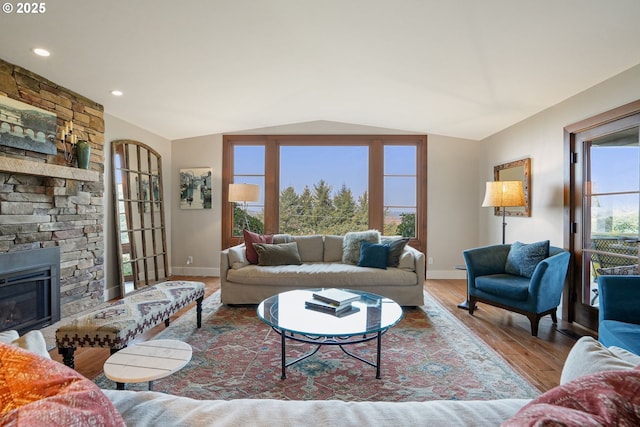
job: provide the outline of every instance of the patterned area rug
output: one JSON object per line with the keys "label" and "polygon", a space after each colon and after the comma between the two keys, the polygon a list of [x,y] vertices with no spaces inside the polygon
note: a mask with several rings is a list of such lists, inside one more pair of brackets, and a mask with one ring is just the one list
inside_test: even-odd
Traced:
{"label": "patterned area rug", "polygon": [[[439,399],[466,399],[533,398],[540,392],[518,374],[496,353],[430,296],[425,294],[425,306],[406,309],[403,320],[384,335],[382,341],[382,379],[376,379],[374,368],[344,354],[338,347],[324,346],[313,356],[287,368],[287,379],[280,380],[280,336],[256,317],[256,306],[232,307],[221,305],[218,292],[205,300],[203,307],[203,326],[199,331],[195,326],[195,308],[183,315],[156,338],[184,340],[193,347],[193,358],[184,369],[168,377],[154,382],[154,390],[201,399],[269,398],[287,400],[335,399],[353,401],[423,401]],[[375,341],[348,347],[354,352],[373,361],[376,353]],[[310,345],[287,342],[289,357],[310,350]],[[93,380],[102,388],[116,388],[113,382],[101,375]],[[147,384],[129,384],[127,389],[146,390]]]}

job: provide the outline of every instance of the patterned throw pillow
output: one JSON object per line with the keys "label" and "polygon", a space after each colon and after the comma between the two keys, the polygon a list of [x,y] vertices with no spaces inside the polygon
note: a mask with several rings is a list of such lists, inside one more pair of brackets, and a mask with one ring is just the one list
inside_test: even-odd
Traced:
{"label": "patterned throw pillow", "polygon": [[243,233],[245,243],[246,253],[246,257],[247,261],[251,264],[258,264],[259,260],[258,254],[253,246],[253,243],[262,243],[273,244],[273,235],[260,235],[260,234],[251,232],[245,229]]}
{"label": "patterned throw pillow", "polygon": [[531,278],[532,275],[538,263],[549,256],[549,240],[529,244],[525,244],[517,241],[512,244],[508,255],[505,267],[505,272],[511,274]]}
{"label": "patterned throw pillow", "polygon": [[343,244],[342,263],[356,265],[360,258],[360,249],[362,240],[371,243],[380,243],[380,232],[376,230],[367,230],[369,231],[355,232],[347,232],[344,237]]}
{"label": "patterned throw pillow", "polygon": [[12,345],[0,343],[0,425],[43,426],[125,426],[123,419],[103,392],[93,382],[60,363],[40,356]]}
{"label": "patterned throw pillow", "polygon": [[639,368],[627,371],[607,371],[581,377],[564,385],[552,389],[532,401],[519,410],[514,416],[503,423],[502,427],[529,426],[636,426],[640,425],[640,413],[636,408],[640,407],[640,372]]}

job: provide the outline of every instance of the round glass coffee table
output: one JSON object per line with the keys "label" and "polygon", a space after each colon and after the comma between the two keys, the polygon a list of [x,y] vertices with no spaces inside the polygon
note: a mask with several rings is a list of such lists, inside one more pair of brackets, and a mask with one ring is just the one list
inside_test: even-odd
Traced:
{"label": "round glass coffee table", "polygon": [[[312,299],[313,293],[321,289],[287,291],[268,298],[259,304],[257,311],[258,317],[281,336],[281,353],[282,379],[286,379],[286,368],[313,355],[324,345],[337,345],[346,354],[376,368],[376,378],[380,379],[381,338],[384,333],[399,322],[403,316],[402,308],[393,300],[379,295],[361,291],[347,290],[360,296],[359,300],[352,302],[353,310],[341,316],[306,308],[305,301]],[[373,340],[377,340],[376,362],[372,362],[348,351],[344,346],[356,344]],[[286,360],[286,340],[290,340],[317,345],[314,350],[291,361]]]}

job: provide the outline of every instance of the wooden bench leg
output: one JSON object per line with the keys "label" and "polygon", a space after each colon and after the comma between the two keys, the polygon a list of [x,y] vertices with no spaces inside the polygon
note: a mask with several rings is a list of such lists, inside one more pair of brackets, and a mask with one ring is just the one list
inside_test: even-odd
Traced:
{"label": "wooden bench leg", "polygon": [[203,297],[201,297],[196,300],[197,301],[197,305],[196,309],[197,313],[197,328],[201,328],[202,320],[202,307]]}
{"label": "wooden bench leg", "polygon": [[75,368],[74,361],[74,356],[75,348],[73,347],[68,347],[62,348],[58,347],[58,352],[63,358],[63,364],[73,369]]}

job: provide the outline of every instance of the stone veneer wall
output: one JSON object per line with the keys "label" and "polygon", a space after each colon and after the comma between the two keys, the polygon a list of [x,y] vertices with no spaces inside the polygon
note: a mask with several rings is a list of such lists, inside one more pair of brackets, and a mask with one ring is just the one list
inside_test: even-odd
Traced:
{"label": "stone veneer wall", "polygon": [[[61,314],[63,318],[102,303],[104,290],[104,256],[105,246],[103,225],[104,221],[104,113],[101,105],[62,87],[38,75],[0,59],[0,94],[38,107],[57,114],[58,134],[66,121],[73,121],[75,134],[89,142],[91,146],[90,170],[94,171],[95,181],[82,180],[86,177],[73,165],[67,165],[62,152],[62,145],[58,140],[58,155],[50,155],[0,146],[0,156],[34,162],[63,166],[61,176],[38,176],[14,171],[0,170],[0,252],[9,252],[56,246],[60,246],[61,258]],[[79,179],[73,175],[77,172]]]}

